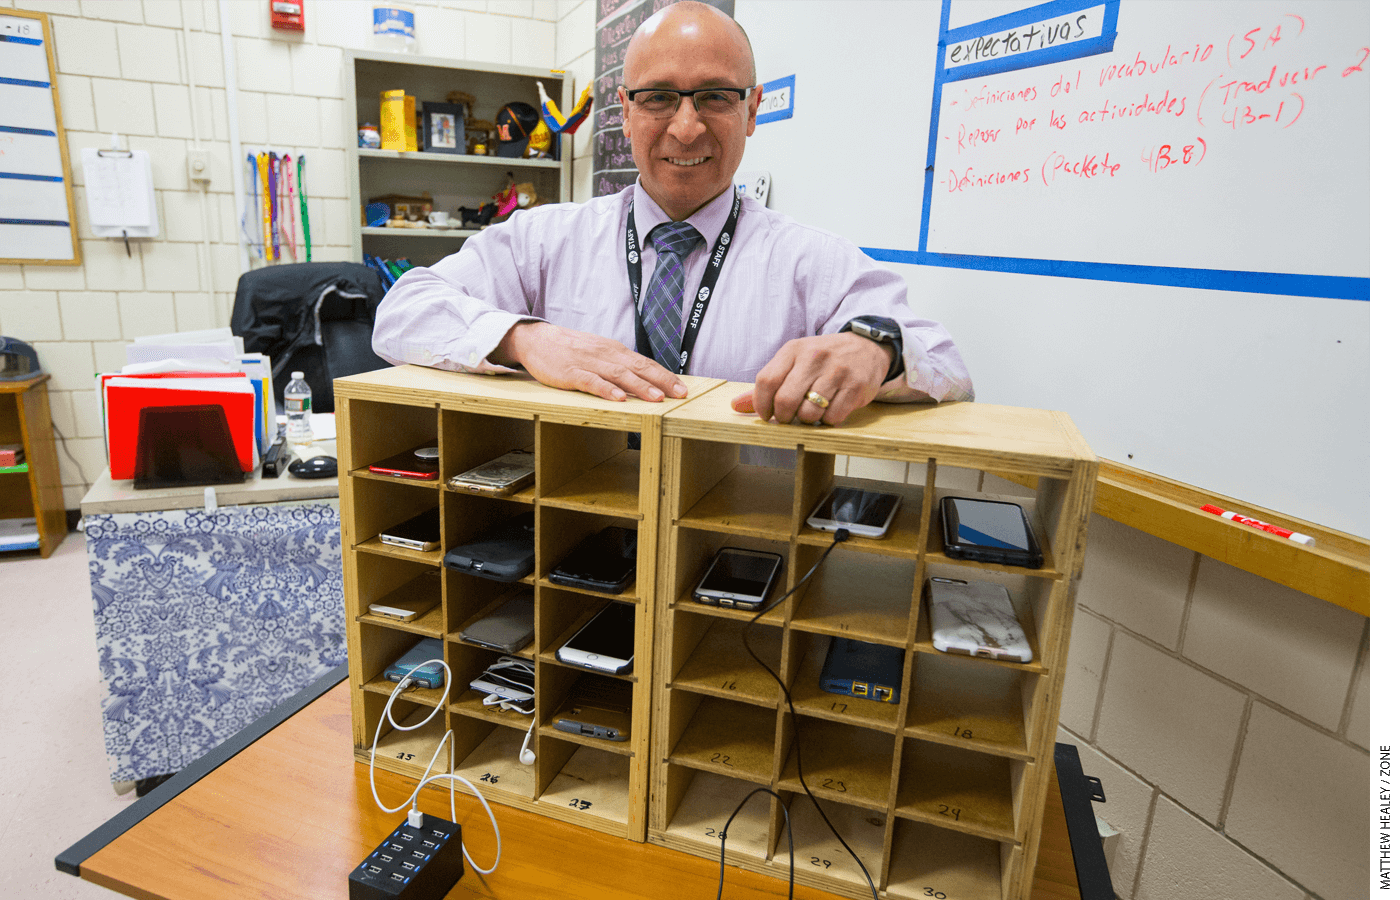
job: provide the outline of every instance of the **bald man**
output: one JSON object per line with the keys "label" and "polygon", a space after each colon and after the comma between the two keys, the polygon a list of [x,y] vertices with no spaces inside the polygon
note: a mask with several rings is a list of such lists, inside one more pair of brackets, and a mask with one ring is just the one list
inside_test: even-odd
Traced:
{"label": "bald man", "polygon": [[735,399],[735,409],[782,422],[838,424],[873,400],[971,400],[972,382],[952,339],[939,323],[917,317],[908,306],[904,279],[878,266],[848,240],[794,221],[737,194],[732,182],[754,128],[761,94],[748,37],[730,17],[703,3],[679,2],[651,16],[635,33],[624,60],[623,123],[639,173],[637,184],[582,204],[552,204],[521,212],[467,240],[459,251],[429,268],[415,268],[401,277],[378,308],[372,347],[386,360],[488,374],[522,368],[543,383],[619,401],[630,395],[652,401],[686,396],[680,373],[755,383],[755,390]]}

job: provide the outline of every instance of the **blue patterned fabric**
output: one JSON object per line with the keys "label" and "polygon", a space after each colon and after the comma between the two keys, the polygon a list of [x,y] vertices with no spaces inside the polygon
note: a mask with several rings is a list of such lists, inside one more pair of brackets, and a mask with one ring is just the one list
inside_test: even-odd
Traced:
{"label": "blue patterned fabric", "polygon": [[347,659],[338,500],[237,507],[86,516],[85,527],[102,687],[102,716],[112,781],[129,781],[178,771]]}
{"label": "blue patterned fabric", "polygon": [[698,230],[685,221],[661,224],[652,230],[650,237],[657,251],[657,263],[645,295],[642,310],[643,325],[652,348],[653,358],[674,373],[680,367],[682,294],[684,286],[683,260],[703,238]]}

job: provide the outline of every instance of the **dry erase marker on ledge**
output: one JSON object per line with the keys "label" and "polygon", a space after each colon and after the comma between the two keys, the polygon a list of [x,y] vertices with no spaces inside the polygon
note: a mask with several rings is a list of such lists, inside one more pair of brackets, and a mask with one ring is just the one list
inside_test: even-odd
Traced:
{"label": "dry erase marker on ledge", "polygon": [[1209,513],[1234,521],[1306,546],[1315,546],[1315,538],[1296,532],[1292,531],[1245,516],[1211,505],[1205,505],[1200,508]]}

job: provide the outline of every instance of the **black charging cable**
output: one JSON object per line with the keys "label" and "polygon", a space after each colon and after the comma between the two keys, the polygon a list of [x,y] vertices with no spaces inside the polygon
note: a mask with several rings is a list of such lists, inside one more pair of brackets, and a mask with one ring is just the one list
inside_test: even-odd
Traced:
{"label": "black charging cable", "polygon": [[788,839],[789,859],[789,900],[794,897],[795,865],[794,840],[788,807],[779,794],[767,788],[759,787],[750,792],[738,805],[725,824],[719,835],[720,839],[720,872],[717,899],[722,898],[724,875],[725,845],[729,828],[736,817],[751,798],[760,793],[766,793],[777,799],[783,811]]}
{"label": "black charging cable", "polygon": [[[757,612],[743,627],[741,635],[746,651],[772,678],[781,690],[793,722],[794,734],[794,749],[798,780],[807,796],[831,832],[860,868],[871,891],[873,900],[878,900],[878,892],[866,867],[859,857],[837,830],[806,783],[802,765],[799,723],[790,692],[778,674],[762,661],[751,645],[749,640],[750,630],[758,620],[781,604],[806,584],[821,566],[837,545],[850,538],[849,529],[838,528],[831,542],[813,565],[791,589]],[[790,865],[789,894],[791,898],[795,874]],[[723,858],[721,854],[721,892],[723,875]],[[790,842],[792,838],[790,820],[788,824]],[[787,808],[784,804],[785,819],[788,814]],[[750,799],[746,797],[740,807]]]}

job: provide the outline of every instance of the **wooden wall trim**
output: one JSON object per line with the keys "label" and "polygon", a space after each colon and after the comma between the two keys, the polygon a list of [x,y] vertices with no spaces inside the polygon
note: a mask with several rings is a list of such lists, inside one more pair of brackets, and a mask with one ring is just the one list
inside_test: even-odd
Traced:
{"label": "wooden wall trim", "polygon": [[[1093,512],[1203,555],[1366,616],[1370,614],[1370,541],[1239,500],[1212,493],[1138,469],[1100,460]],[[1306,547],[1244,525],[1201,511],[1201,505],[1212,504],[1316,538],[1316,547]],[[994,473],[1024,484],[1026,479]]]}

